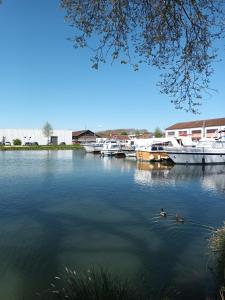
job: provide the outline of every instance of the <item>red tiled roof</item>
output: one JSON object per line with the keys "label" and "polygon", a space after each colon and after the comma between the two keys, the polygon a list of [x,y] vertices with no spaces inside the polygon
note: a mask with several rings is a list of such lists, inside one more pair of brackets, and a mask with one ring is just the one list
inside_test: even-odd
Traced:
{"label": "red tiled roof", "polygon": [[219,118],[215,119],[201,120],[196,121],[186,122],[177,123],[165,129],[166,130],[171,130],[182,129],[193,128],[206,127],[221,126],[225,126],[225,118]]}

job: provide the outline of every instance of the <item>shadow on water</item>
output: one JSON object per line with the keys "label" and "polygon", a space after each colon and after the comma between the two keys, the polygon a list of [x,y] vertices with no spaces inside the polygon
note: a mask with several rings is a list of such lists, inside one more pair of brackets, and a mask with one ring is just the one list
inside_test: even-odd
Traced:
{"label": "shadow on water", "polygon": [[[132,277],[136,282],[140,280],[147,290],[159,290],[165,286],[178,286],[182,293],[177,299],[204,299],[209,292],[206,287],[210,278],[203,269],[206,261],[205,250],[209,233],[204,226],[214,226],[213,218],[205,212],[210,208],[221,219],[220,210],[225,207],[219,197],[215,207],[211,208],[211,198],[205,194],[209,191],[223,191],[224,185],[224,171],[219,167],[215,168],[206,166],[204,170],[195,166],[172,166],[144,164],[138,165],[124,160],[106,159],[86,157],[84,153],[71,152],[64,155],[48,153],[44,160],[32,155],[19,164],[20,169],[15,173],[15,169],[8,166],[6,178],[16,178],[15,187],[10,190],[4,188],[0,193],[1,238],[0,257],[1,261],[0,274],[4,284],[7,280],[5,295],[9,295],[10,285],[15,282],[15,294],[31,295],[35,292],[47,288],[53,277],[60,272],[63,265],[68,265],[72,268],[76,267],[87,268],[91,265],[104,265],[126,277]],[[176,224],[174,217],[177,209],[183,213],[187,221],[183,224]],[[161,206],[168,210],[168,219],[159,219],[159,213]],[[0,177],[1,184],[7,183]],[[203,210],[204,216],[198,216]],[[197,191],[198,197],[194,198]]]}

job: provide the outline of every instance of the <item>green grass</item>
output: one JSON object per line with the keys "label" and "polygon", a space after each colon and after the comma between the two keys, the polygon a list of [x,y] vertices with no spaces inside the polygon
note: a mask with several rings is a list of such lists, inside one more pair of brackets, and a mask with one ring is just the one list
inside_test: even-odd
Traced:
{"label": "green grass", "polygon": [[0,146],[0,151],[27,151],[32,150],[32,151],[36,150],[40,151],[41,150],[72,150],[83,149],[83,146],[79,144],[74,144],[76,145],[48,145],[30,146]]}

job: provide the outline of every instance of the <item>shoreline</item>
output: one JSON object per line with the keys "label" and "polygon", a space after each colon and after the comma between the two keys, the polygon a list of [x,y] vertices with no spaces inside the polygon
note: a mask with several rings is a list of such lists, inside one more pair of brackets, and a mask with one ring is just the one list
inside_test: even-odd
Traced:
{"label": "shoreline", "polygon": [[74,144],[76,145],[48,145],[30,146],[0,146],[0,151],[34,151],[51,150],[78,150],[83,149],[83,146],[79,144]]}

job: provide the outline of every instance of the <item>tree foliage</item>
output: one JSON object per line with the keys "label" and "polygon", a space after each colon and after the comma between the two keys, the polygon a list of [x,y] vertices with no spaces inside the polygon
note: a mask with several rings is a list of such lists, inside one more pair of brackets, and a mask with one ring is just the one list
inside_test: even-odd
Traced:
{"label": "tree foliage", "polygon": [[112,62],[117,59],[123,64],[131,63],[135,71],[139,69],[140,64],[144,63],[158,68],[162,75],[159,84],[162,93],[169,95],[176,108],[194,112],[198,112],[198,107],[201,103],[202,92],[209,90],[210,77],[213,71],[212,64],[216,58],[215,39],[224,37],[224,18],[225,0],[100,0],[61,0],[61,5],[66,11],[66,19],[75,29],[75,35],[72,39],[75,47],[89,47],[94,51],[91,59],[93,68],[98,69],[100,63],[105,63],[108,57]]}
{"label": "tree foliage", "polygon": [[22,143],[23,142],[19,139],[14,139],[13,141],[13,145],[21,145]]}
{"label": "tree foliage", "polygon": [[123,131],[119,134],[122,135],[128,136],[127,135],[129,134],[125,131]]}
{"label": "tree foliage", "polygon": [[47,137],[48,141],[49,144],[49,139],[50,137],[53,133],[53,129],[50,123],[48,122],[46,122],[42,129],[42,132],[45,137]]}
{"label": "tree foliage", "polygon": [[158,127],[157,126],[154,132],[154,136],[157,138],[159,138],[163,136],[163,134],[162,130]]}

